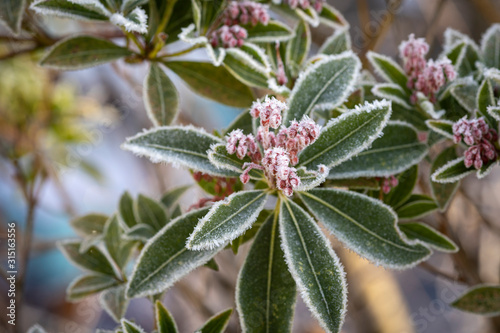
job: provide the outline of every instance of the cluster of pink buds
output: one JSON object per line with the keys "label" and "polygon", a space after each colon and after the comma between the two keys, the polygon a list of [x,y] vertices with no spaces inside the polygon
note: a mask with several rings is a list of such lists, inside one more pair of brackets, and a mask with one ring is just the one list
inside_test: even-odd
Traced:
{"label": "cluster of pink buds", "polygon": [[210,42],[213,47],[218,47],[220,46],[224,48],[241,47],[244,43],[244,41],[248,36],[247,30],[238,25],[229,26],[225,25],[216,30],[212,32]]}
{"label": "cluster of pink buds", "polygon": [[284,3],[288,4],[292,9],[299,7],[303,9],[306,9],[312,6],[316,11],[316,12],[320,13],[326,0],[284,0]]}
{"label": "cluster of pink buds", "polygon": [[299,152],[316,140],[320,132],[320,127],[312,120],[306,116],[299,122],[293,120],[288,128],[282,127],[276,137],[276,145],[285,149],[289,153],[292,165],[296,165],[299,161],[297,156]]}
{"label": "cluster of pink buds", "polygon": [[429,46],[422,37],[417,39],[411,34],[408,40],[401,43],[399,48],[400,52],[400,56],[403,60],[404,64],[404,69],[408,77],[407,87],[414,90],[411,99],[413,103],[417,103],[417,92],[421,92],[429,98],[433,102],[435,102],[435,93],[448,81],[454,80],[457,74],[451,62],[447,59],[434,62],[433,60],[426,61],[425,58],[429,50]]}
{"label": "cluster of pink buds", "polygon": [[[282,113],[286,108],[286,104],[274,98],[266,97],[263,102],[254,102],[249,113],[255,118],[260,118],[260,123],[255,140],[252,135],[244,135],[241,130],[234,130],[227,137],[226,151],[230,154],[236,153],[238,158],[242,159],[247,155],[252,158],[252,162],[243,164],[244,173],[239,177],[244,184],[250,180],[249,172],[253,169],[262,170],[271,185],[282,191],[287,196],[291,196],[294,189],[300,185],[300,179],[297,174],[297,170],[292,166],[298,164],[298,153],[317,139],[321,128],[307,116],[299,122],[293,120],[288,128],[282,126],[277,135],[269,128],[278,129],[282,121]],[[264,154],[262,158],[256,140],[264,148]],[[326,172],[324,167],[318,172]]]}
{"label": "cluster of pink buds", "polygon": [[223,14],[223,20],[224,24],[228,26],[239,25],[245,25],[250,24],[255,27],[259,23],[267,25],[270,19],[267,9],[261,4],[253,1],[231,1],[227,8]]}
{"label": "cluster of pink buds", "polygon": [[254,137],[252,134],[244,135],[241,129],[237,129],[232,131],[227,138],[226,149],[229,154],[236,154],[239,159],[243,159],[245,156],[249,156],[254,162],[260,161],[261,157],[261,154],[258,147]]}
{"label": "cluster of pink buds", "polygon": [[498,140],[498,135],[496,131],[492,129],[491,130],[482,117],[477,119],[469,120],[464,117],[454,124],[452,128],[454,137],[453,139],[456,144],[463,139],[464,143],[470,146],[464,154],[465,158],[464,163],[467,168],[471,167],[473,164],[476,169],[480,169],[487,162],[497,159],[498,153],[493,143]]}
{"label": "cluster of pink buds", "polygon": [[392,175],[388,177],[384,177],[381,182],[381,187],[382,191],[384,194],[388,194],[391,190],[393,188],[397,186],[398,184],[398,179],[394,176]]}

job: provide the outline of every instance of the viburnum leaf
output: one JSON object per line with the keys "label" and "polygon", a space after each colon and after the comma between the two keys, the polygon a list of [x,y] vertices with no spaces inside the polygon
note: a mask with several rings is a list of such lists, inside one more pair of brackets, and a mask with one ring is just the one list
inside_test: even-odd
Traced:
{"label": "viburnum leaf", "polygon": [[330,168],[336,166],[352,157],[367,148],[380,134],[390,118],[391,112],[391,103],[386,101],[376,101],[372,104],[366,104],[351,111],[346,112],[339,117],[331,120],[321,131],[320,135],[315,142],[307,147],[300,153],[298,166],[304,166],[309,170],[315,170],[322,164]]}
{"label": "viburnum leaf", "polygon": [[411,195],[414,188],[416,184],[418,177],[418,165],[415,165],[410,168],[402,173],[397,177],[398,181],[397,186],[392,188],[390,192],[385,195],[383,201],[391,207],[396,208],[400,206],[405,202],[406,202]]}
{"label": "viburnum leaf", "polygon": [[199,220],[208,213],[208,209],[204,208],[199,210],[193,211],[179,217],[174,220],[167,225],[148,241],[137,260],[134,270],[128,284],[127,297],[132,298],[154,295],[164,291],[169,288],[176,282],[196,268],[203,265],[211,259],[223,246],[211,250],[201,251],[191,251],[186,248],[186,240],[193,231]]}
{"label": "viburnum leaf", "polygon": [[[441,211],[445,211],[449,203],[453,197],[455,193],[458,188],[459,182],[444,184],[431,181],[431,186],[432,194]],[[455,147],[449,147],[441,152],[436,158],[433,162],[431,168],[431,175],[435,172],[449,161],[454,160],[458,157],[456,153]]]}
{"label": "viburnum leaf", "polygon": [[280,244],[277,214],[271,214],[267,219],[257,234],[238,276],[236,291],[236,303],[243,332],[290,332],[291,328],[296,298],[296,289],[295,282],[288,270]]}
{"label": "viburnum leaf", "polygon": [[414,266],[429,257],[431,253],[426,247],[419,245],[412,245],[405,242],[396,226],[397,216],[390,208],[381,202],[365,195],[349,191],[334,189],[315,189],[308,192],[301,192],[300,197],[308,208],[325,227],[329,230],[350,249],[378,265],[390,268],[403,269]]}
{"label": "viburnum leaf", "polygon": [[123,333],[145,333],[145,332],[141,327],[136,324],[131,322],[126,319],[121,319],[121,321],[120,321]]}
{"label": "viburnum leaf", "polygon": [[274,20],[270,20],[266,26],[261,23],[256,24],[258,25],[245,27],[248,33],[246,41],[251,42],[265,43],[269,43],[280,42],[289,40],[294,37],[294,32],[286,25],[278,21]]}
{"label": "viburnum leaf", "polygon": [[99,298],[99,302],[101,306],[115,322],[119,323],[120,319],[124,317],[129,303],[129,299],[125,295],[125,291],[126,285],[120,285],[118,287],[106,290],[101,294]]}
{"label": "viburnum leaf", "polygon": [[430,197],[425,195],[419,194],[413,194],[395,211],[400,219],[414,219],[428,214],[439,208],[434,200]]}
{"label": "viburnum leaf", "polygon": [[287,43],[286,47],[286,51],[285,62],[287,66],[292,72],[295,77],[300,70],[302,66],[308,55],[310,49],[311,43],[311,34],[309,26],[304,20],[300,20],[297,25],[295,29],[295,36]]}
{"label": "viburnum leaf", "polygon": [[481,41],[481,49],[483,57],[483,60],[486,66],[495,68],[500,69],[500,53],[497,51],[500,50],[500,24],[497,23],[490,26],[490,28],[485,32]]}
{"label": "viburnum leaf", "polygon": [[230,72],[222,66],[216,67],[210,63],[202,62],[175,61],[173,62],[166,62],[165,65],[174,72],[189,85],[192,90],[203,96],[223,104],[238,107],[249,107],[252,103],[254,99],[251,89],[232,76]]}
{"label": "viburnum leaf", "polygon": [[329,178],[347,178],[370,177],[387,177],[399,173],[420,162],[426,155],[428,151],[427,145],[419,141],[417,132],[415,128],[408,124],[400,122],[389,122],[387,126],[383,129],[384,135],[373,142],[370,148],[359,153],[349,160],[331,169]]}
{"label": "viburnum leaf", "polygon": [[134,205],[134,210],[137,217],[140,223],[146,224],[152,227],[156,231],[160,230],[164,226],[168,223],[168,219],[166,215],[165,211],[162,205],[156,201],[144,195],[140,194],[137,200]]}
{"label": "viburnum leaf", "polygon": [[460,157],[450,161],[438,169],[432,174],[431,179],[432,181],[440,183],[454,183],[465,177],[471,173],[472,173],[476,170],[473,167],[467,168],[464,163],[464,157]]}
{"label": "viburnum leaf", "polygon": [[190,236],[185,247],[192,250],[203,250],[216,248],[236,238],[249,228],[255,222],[267,199],[267,193],[261,190],[255,190],[253,191],[243,191],[232,194],[224,200],[216,203],[211,207],[209,213],[200,220],[194,231]]}
{"label": "viburnum leaf", "polygon": [[41,66],[63,70],[77,70],[92,67],[116,60],[131,55],[131,51],[125,48],[118,46],[110,41],[89,36],[80,36],[76,37],[71,37],[64,39],[53,46],[40,62]]}
{"label": "viburnum leaf", "polygon": [[71,282],[67,288],[66,293],[66,299],[71,302],[81,301],[80,300],[86,297],[110,288],[122,283],[115,278],[111,276],[103,275],[96,275],[90,274],[88,275],[83,275],[79,276]]}
{"label": "viburnum leaf", "polygon": [[377,74],[379,75],[388,82],[396,84],[406,91],[408,90],[407,85],[407,81],[408,79],[404,71],[395,61],[388,57],[374,52],[370,50],[367,54],[367,58],[371,64],[374,68]]}
{"label": "viburnum leaf", "polygon": [[61,17],[65,17],[75,19],[90,20],[107,21],[109,18],[103,11],[98,8],[69,1],[53,0],[43,0],[39,1],[34,1],[29,8],[42,15],[53,15]]}
{"label": "viburnum leaf", "polygon": [[351,40],[348,28],[342,28],[344,29],[339,29],[334,32],[331,36],[327,38],[320,48],[318,52],[323,54],[330,55],[334,55],[343,53],[343,52],[351,50]]}
{"label": "viburnum leaf", "polygon": [[114,270],[112,265],[100,249],[95,246],[91,246],[88,250],[83,253],[79,252],[81,242],[76,240],[68,240],[57,243],[59,248],[63,253],[67,259],[82,269],[106,275],[114,276],[115,274]]}
{"label": "viburnum leaf", "polygon": [[179,95],[173,83],[158,64],[153,63],[145,79],[143,95],[148,116],[155,126],[170,125],[175,119],[179,110]]}
{"label": "viburnum leaf", "polygon": [[70,224],[75,231],[82,237],[89,236],[93,236],[102,235],[107,219],[108,221],[108,216],[101,214],[92,213],[74,219],[70,221]]}
{"label": "viburnum leaf", "polygon": [[281,203],[279,219],[280,234],[287,264],[292,275],[301,293],[302,298],[316,319],[327,332],[339,332],[343,322],[346,310],[347,293],[344,270],[332,248],[328,240],[313,219],[298,205],[285,198]]}
{"label": "viburnum leaf", "polygon": [[134,214],[133,208],[134,202],[133,204],[133,199],[129,193],[125,192],[121,197],[120,199],[118,213],[119,211],[119,216],[121,220],[125,225],[126,228],[132,228],[138,223]]}
{"label": "viburnum leaf", "polygon": [[337,55],[326,56],[312,65],[308,66],[306,70],[300,74],[291,93],[288,103],[288,107],[283,117],[283,125],[288,126],[290,121],[295,119],[298,121],[305,115],[310,115],[313,110],[331,110],[342,104],[352,91],[360,69],[361,64],[357,56],[350,51]]}
{"label": "viburnum leaf", "polygon": [[231,315],[233,310],[231,309],[227,309],[211,317],[202,327],[195,331],[195,333],[223,333],[227,326]]}
{"label": "viburnum leaf", "polygon": [[126,142],[122,145],[123,149],[128,150],[140,156],[147,156],[153,163],[164,162],[168,162],[187,167],[191,169],[215,176],[239,176],[236,172],[219,169],[210,162],[207,155],[207,151],[215,144],[222,143],[221,139],[207,133],[203,130],[189,126],[166,126],[150,130],[140,133],[133,137],[127,138]]}
{"label": "viburnum leaf", "polygon": [[451,252],[453,253],[459,250],[456,244],[446,236],[426,224],[422,223],[402,223],[398,225],[400,230],[405,234],[408,239],[412,241],[416,241],[420,243],[431,247],[439,251],[446,252]]}
{"label": "viburnum leaf", "polygon": [[0,0],[0,22],[4,23],[4,25],[16,35],[21,32],[21,24],[24,10],[26,2],[25,0]]}
{"label": "viburnum leaf", "polygon": [[158,330],[158,333],[178,333],[177,326],[174,319],[170,313],[162,304],[158,299],[155,304],[155,313],[156,313],[155,317],[157,321],[156,326]]}
{"label": "viburnum leaf", "polygon": [[473,287],[469,289],[461,296],[449,305],[460,310],[486,316],[496,316],[500,314],[500,285],[493,285],[482,284]]}

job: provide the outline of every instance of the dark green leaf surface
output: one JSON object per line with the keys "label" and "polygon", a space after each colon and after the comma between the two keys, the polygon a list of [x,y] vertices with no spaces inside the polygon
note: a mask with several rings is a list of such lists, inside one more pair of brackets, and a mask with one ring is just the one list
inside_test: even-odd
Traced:
{"label": "dark green leaf surface", "polygon": [[250,107],[254,98],[250,89],[231,75],[223,66],[215,67],[211,63],[182,61],[166,62],[165,65],[173,71],[183,80],[197,93],[203,96],[223,104],[236,107]]}
{"label": "dark green leaf surface", "polygon": [[395,62],[390,58],[386,56],[370,51],[367,53],[367,57],[371,64],[374,68],[377,74],[384,78],[387,82],[391,82],[397,84],[404,90],[408,89],[406,85],[408,80],[403,69]]}
{"label": "dark green leaf surface", "polygon": [[164,307],[160,301],[156,301],[155,309],[156,313],[155,317],[157,321],[156,326],[158,330],[158,333],[176,333],[178,332],[176,324],[173,317],[168,310]]}
{"label": "dark green leaf surface", "polygon": [[68,287],[66,291],[66,299],[71,302],[79,301],[86,297],[107,289],[118,285],[120,282],[111,276],[99,275],[82,275],[73,280]]}
{"label": "dark green leaf surface", "polygon": [[125,192],[120,199],[119,206],[119,214],[121,221],[123,221],[126,226],[126,227],[131,228],[137,224],[136,218],[134,214],[133,206],[134,204],[133,199],[129,193]]}
{"label": "dark green leaf surface", "polygon": [[107,290],[100,295],[99,301],[101,306],[115,322],[119,323],[120,321],[125,315],[129,302],[125,295],[125,285],[121,285],[115,288]]}
{"label": "dark green leaf surface", "polygon": [[484,284],[475,286],[466,291],[465,293],[451,304],[452,307],[465,311],[486,316],[496,316],[500,314],[500,286],[496,285],[486,285]]}
{"label": "dark green leaf surface", "polygon": [[212,206],[209,212],[198,224],[196,228],[189,238],[186,246],[190,249],[199,250],[216,248],[227,242],[232,240],[239,236],[255,222],[259,214],[263,208],[267,198],[267,193],[260,190],[244,191],[234,193],[222,201],[218,202]]}
{"label": "dark green leaf surface", "polygon": [[67,0],[48,0],[44,1],[34,2],[29,8],[40,14],[45,15],[52,15],[69,18],[76,19],[90,20],[107,21],[109,18],[98,10],[92,9],[76,3],[73,3]]}
{"label": "dark green leaf surface", "polygon": [[453,139],[453,131],[452,129],[453,123],[452,121],[444,120],[445,119],[440,120],[436,120],[432,119],[434,120],[427,120],[426,123],[429,128],[433,131],[450,139]]}
{"label": "dark green leaf surface", "polygon": [[225,67],[234,77],[247,86],[253,87],[268,88],[269,70],[267,69],[254,59],[247,53],[239,49],[231,48],[226,50],[226,54],[223,63]]}
{"label": "dark green leaf surface", "polygon": [[179,96],[177,90],[172,82],[158,64],[153,63],[145,79],[143,96],[148,116],[155,126],[170,125],[175,119],[179,110]]}
{"label": "dark green leaf surface", "polygon": [[497,121],[487,112],[488,107],[496,105],[495,99],[493,91],[493,87],[489,78],[485,78],[481,84],[478,90],[477,99],[477,103],[476,105],[478,114],[483,117],[490,127],[490,128],[497,129],[498,125]]}
{"label": "dark green leaf surface", "polygon": [[[243,167],[244,163],[253,161],[247,156],[242,160],[237,157],[236,154],[232,154],[227,153],[226,144],[219,144],[211,147],[213,148],[208,152],[208,157],[211,163],[216,166],[221,170],[229,170],[229,172],[233,172],[239,174],[243,173]],[[249,172],[249,176],[253,179],[259,179],[264,177],[261,171],[253,169]]]}
{"label": "dark green leaf surface", "polygon": [[483,56],[484,63],[487,67],[491,67],[495,68],[500,69],[500,24],[497,23],[492,25],[485,33],[481,42],[481,48]]}
{"label": "dark green leaf surface", "polygon": [[332,189],[317,189],[307,192],[300,193],[301,198],[311,212],[340,240],[348,247],[360,255],[379,265],[386,267],[400,269],[408,268],[417,264],[428,257],[431,253],[426,247],[419,245],[412,245],[405,242],[402,238],[396,226],[397,217],[392,210],[381,202],[364,195],[349,191]]}
{"label": "dark green leaf surface", "polygon": [[351,41],[348,28],[343,28],[345,29],[340,29],[335,31],[335,33],[330,36],[322,45],[318,53],[329,55],[341,54],[343,52],[351,50]]}
{"label": "dark green leaf surface", "polygon": [[467,169],[464,163],[464,157],[461,157],[450,161],[438,169],[432,174],[431,179],[432,181],[440,183],[454,183],[465,177],[471,173],[472,173],[476,170],[472,167]]}
{"label": "dark green leaf surface", "polygon": [[[439,183],[431,181],[431,186],[432,194],[441,211],[445,211],[449,203],[453,197],[455,193],[458,188],[459,184],[458,182],[446,184]],[[431,174],[443,166],[450,161],[455,160],[457,157],[455,147],[449,147],[441,152],[436,158],[433,162],[431,168]]]}
{"label": "dark green leaf surface", "polygon": [[121,319],[121,325],[123,333],[145,333],[143,329],[136,324],[131,322],[126,319]]}
{"label": "dark green leaf surface", "polygon": [[171,212],[174,208],[174,204],[177,203],[180,198],[187,190],[191,188],[191,185],[187,185],[185,186],[180,186],[172,189],[168,191],[163,195],[161,199],[161,203]]}
{"label": "dark green leaf surface", "polygon": [[136,243],[132,241],[128,240],[122,238],[123,231],[115,214],[108,221],[104,233],[104,243],[109,254],[114,261],[119,267],[123,269],[127,263],[135,247]]}
{"label": "dark green leaf surface", "polygon": [[77,266],[85,270],[89,270],[95,272],[107,275],[114,276],[115,274],[113,267],[103,253],[95,246],[91,246],[88,250],[83,253],[79,252],[81,241],[66,241],[58,243],[59,248],[67,258],[69,260]]}
{"label": "dark green leaf surface", "polygon": [[82,236],[97,236],[102,234],[107,220],[108,220],[108,216],[101,214],[96,214],[92,213],[79,217],[75,219],[71,220],[70,224],[77,233]]}
{"label": "dark green leaf surface", "polygon": [[232,309],[228,309],[217,314],[213,316],[199,329],[194,333],[223,333],[228,324],[231,315],[233,310]]}
{"label": "dark green leaf surface", "polygon": [[286,47],[286,51],[285,62],[287,66],[293,73],[296,77],[308,55],[309,50],[311,45],[311,35],[309,26],[304,20],[300,20],[297,25],[295,29],[295,36],[287,43]]}
{"label": "dark green leaf surface", "polygon": [[157,294],[169,288],[177,281],[193,270],[209,261],[223,246],[212,250],[202,251],[191,251],[185,248],[187,238],[193,231],[199,220],[208,213],[208,209],[201,209],[189,213],[179,217],[166,226],[151,239],[147,243],[138,259],[128,285],[127,296],[132,298]]}
{"label": "dark green leaf surface", "polygon": [[432,198],[424,195],[418,194],[412,194],[405,203],[400,206],[396,211],[400,219],[412,219],[420,217],[426,215],[430,213],[438,208],[438,206]]}
{"label": "dark green leaf surface", "polygon": [[286,41],[290,39],[294,36],[294,32],[290,28],[284,24],[278,21],[270,20],[266,26],[261,23],[259,23],[255,26],[246,27],[248,34],[247,41],[252,42],[278,42]]}
{"label": "dark green leaf surface", "polygon": [[43,66],[63,70],[77,70],[91,67],[103,64],[109,62],[131,55],[131,51],[125,48],[116,45],[110,41],[89,36],[79,36],[65,39],[55,45],[44,57],[40,63]]}
{"label": "dark green leaf surface", "polygon": [[230,124],[223,132],[225,136],[226,135],[232,132],[233,130],[240,129],[242,130],[244,134],[248,135],[249,134],[253,134],[252,117],[249,111],[250,110],[245,110],[239,114]]}
{"label": "dark green leaf surface", "polygon": [[284,258],[284,254],[280,246],[278,223],[278,215],[272,214],[268,218],[257,234],[239,274],[236,290],[236,301],[241,325],[244,332],[291,332],[296,295],[296,289],[295,282],[289,272]]}
{"label": "dark green leaf surface", "polygon": [[433,228],[423,223],[403,223],[399,225],[399,229],[405,234],[408,239],[413,241],[416,240],[420,242],[437,250],[444,252],[457,252],[458,248],[456,244],[447,237],[439,232]]}
{"label": "dark green leaf surface", "polygon": [[330,168],[338,165],[367,148],[380,134],[385,126],[391,114],[391,103],[386,101],[378,102],[372,103],[343,114],[339,117],[332,120],[323,128],[319,136],[315,142],[307,147],[300,153],[298,166],[304,166],[310,170],[317,170],[318,166],[322,164]]}
{"label": "dark green leaf surface", "polygon": [[134,210],[139,222],[151,226],[153,230],[157,231],[167,224],[168,220],[166,214],[162,205],[156,201],[150,198],[140,194],[134,206]]}
{"label": "dark green leaf surface", "polygon": [[154,236],[156,232],[155,231],[150,225],[141,223],[136,225],[128,230],[125,235],[124,238],[131,240],[135,240],[140,241],[144,243]]}
{"label": "dark green leaf surface", "polygon": [[418,165],[414,165],[414,166],[402,173],[398,177],[398,185],[392,189],[388,194],[384,195],[384,203],[385,203],[394,208],[398,207],[402,204],[410,197],[413,190],[416,184],[418,177]]}
{"label": "dark green leaf surface", "polygon": [[329,332],[339,332],[345,316],[347,297],[346,283],[343,269],[329,242],[313,219],[299,206],[291,201],[285,199],[281,204],[279,220],[282,245],[288,266],[301,292],[302,298],[322,327]]}

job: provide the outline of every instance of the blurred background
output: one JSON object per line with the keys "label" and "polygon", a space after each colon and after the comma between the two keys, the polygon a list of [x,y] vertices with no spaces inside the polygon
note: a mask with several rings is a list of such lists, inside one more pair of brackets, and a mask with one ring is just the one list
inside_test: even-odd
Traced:
{"label": "blurred background", "polygon": [[[113,329],[117,325],[99,307],[95,296],[78,303],[65,302],[65,288],[80,271],[67,261],[55,246],[55,241],[76,236],[69,225],[69,219],[92,212],[112,214],[123,191],[127,190],[134,196],[140,193],[156,198],[172,187],[193,183],[189,172],[166,165],[155,165],[120,149],[125,138],[151,126],[142,102],[142,82],[148,68],[144,65],[126,65],[120,62],[75,72],[54,72],[36,65],[42,52],[9,59],[6,55],[23,50],[23,45],[0,37],[0,148],[3,156],[22,156],[17,167],[0,157],[0,249],[2,265],[5,259],[7,223],[15,221],[18,235],[22,233],[30,206],[17,180],[19,169],[32,176],[39,200],[34,211],[34,236],[31,241],[32,251],[26,276],[25,298],[18,329],[22,333],[35,323],[40,323],[49,332],[93,332],[96,328]],[[343,332],[496,332],[490,319],[454,310],[447,305],[465,289],[464,285],[435,275],[425,266],[399,272],[376,267],[345,249],[331,236],[332,241],[346,268],[349,285],[349,308]],[[491,24],[500,22],[500,0],[351,0],[327,1],[342,12],[351,25],[352,48],[362,57],[369,49],[397,58],[399,43],[411,33],[426,38],[431,47],[429,57],[434,58],[440,53],[445,29],[450,27],[469,35],[476,42]],[[466,179],[447,212],[456,234],[481,280],[499,284],[500,271],[500,169],[496,168],[486,179],[479,181],[472,177]],[[167,292],[164,302],[176,319],[181,332],[192,332],[214,313],[234,305],[234,288],[238,271],[248,249],[247,243],[236,256],[227,250],[217,256],[220,272],[201,267]],[[181,115],[177,122],[203,127],[210,131],[223,128],[242,110],[227,107],[195,95],[179,80],[175,80],[181,96]],[[52,18],[42,22],[51,34],[58,36],[74,32],[111,29],[107,26]],[[152,305],[147,299],[136,299],[129,306],[127,317],[135,320],[147,330],[152,330]],[[295,315],[294,332],[323,332],[300,299]],[[454,267],[450,255],[434,254],[429,263],[454,277]],[[313,53],[331,33],[327,28],[313,29]],[[204,194],[194,185],[181,202],[185,210]],[[7,286],[3,278],[0,283],[0,306],[5,309]],[[235,313],[227,332],[241,332]],[[44,174],[32,174],[31,169],[36,164],[44,164]],[[204,50],[188,56],[193,60],[206,60]],[[171,45],[172,50],[184,48],[179,42]],[[433,216],[425,221],[435,225],[437,216]],[[18,237],[18,248],[24,246],[22,238]],[[0,36],[7,36],[7,32],[0,27]],[[2,310],[1,324],[6,320]]]}

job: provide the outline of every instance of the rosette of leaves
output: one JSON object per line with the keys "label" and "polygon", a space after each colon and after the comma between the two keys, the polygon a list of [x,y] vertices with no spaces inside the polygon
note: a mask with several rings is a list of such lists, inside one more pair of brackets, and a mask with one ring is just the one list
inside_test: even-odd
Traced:
{"label": "rosette of leaves", "polygon": [[[297,288],[313,314],[327,332],[339,332],[345,315],[347,298],[344,271],[326,236],[322,233],[317,222],[321,223],[350,249],[377,264],[388,268],[401,269],[412,267],[430,256],[432,252],[433,232],[416,227],[408,227],[408,238],[397,226],[398,214],[388,205],[367,195],[325,185],[320,187],[325,175],[314,172],[320,164],[334,170],[374,145],[389,124],[392,103],[385,101],[376,101],[349,110],[329,121],[321,131],[317,140],[299,154],[298,173],[302,183],[293,197],[287,197],[268,182],[261,171],[253,170],[249,173],[250,184],[208,208],[202,208],[177,217],[147,242],[138,259],[127,285],[126,295],[130,298],[149,296],[164,292],[192,270],[208,262],[230,242],[239,241],[258,220],[259,228],[238,279],[236,298],[241,325],[244,331],[291,331]],[[227,153],[223,139],[191,126],[164,126],[143,132],[126,140],[122,148],[156,162],[168,162],[216,177],[237,177],[243,172],[242,166],[246,159],[241,160]],[[307,67],[295,84],[288,100],[288,108],[283,116],[285,124],[315,111],[343,105],[358,79],[360,66],[355,54],[347,52],[339,55],[329,55]],[[253,122],[248,113],[244,112],[225,132]],[[394,126],[402,126],[415,136],[414,128],[397,122]],[[249,134],[255,131],[253,127],[243,126],[242,130]],[[267,210],[263,208],[274,202],[274,209]]]}

